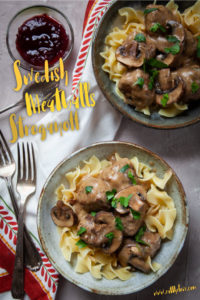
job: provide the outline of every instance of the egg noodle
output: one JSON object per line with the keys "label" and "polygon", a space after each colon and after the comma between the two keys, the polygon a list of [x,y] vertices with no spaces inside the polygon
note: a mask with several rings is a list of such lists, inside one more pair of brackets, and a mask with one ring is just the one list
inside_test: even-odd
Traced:
{"label": "egg noodle", "polygon": [[[143,11],[138,10],[128,7],[120,8],[118,12],[120,16],[125,18],[124,24],[122,28],[114,27],[110,33],[106,36],[105,41],[105,50],[99,54],[105,59],[105,63],[103,64],[102,69],[109,74],[109,78],[116,83],[116,92],[123,100],[124,98],[123,94],[119,91],[118,87],[118,83],[123,74],[127,71],[127,68],[122,64],[116,60],[115,53],[118,47],[121,45],[131,32],[141,33],[145,31],[144,15]],[[200,0],[197,1],[194,5],[187,9],[183,13],[179,13],[178,6],[173,0],[166,5],[178,18],[185,28],[189,29],[194,36],[195,37],[200,35]],[[188,105],[186,104],[182,105],[177,103],[173,103],[170,108],[163,108],[158,111],[159,114],[166,117],[173,117],[179,114],[188,109]],[[144,108],[135,110],[142,112],[146,115],[150,115],[150,110],[149,106]]]}
{"label": "egg noodle", "polygon": [[[166,185],[172,175],[171,170],[168,170],[165,174],[163,178],[159,178],[151,168],[145,164],[139,161],[137,157],[133,157],[131,160],[137,176],[141,178],[141,181],[149,186],[147,194],[147,199],[149,207],[144,221],[148,229],[153,232],[158,232],[162,239],[172,239],[173,235],[173,228],[176,217],[176,210],[173,199],[169,196],[165,190]],[[103,275],[108,281],[117,278],[124,280],[128,280],[134,272],[130,272],[130,267],[118,267],[117,258],[115,254],[110,255],[105,253],[101,250],[91,246],[87,246],[83,248],[79,248],[76,244],[80,238],[77,234],[77,226],[73,226],[72,228],[58,228],[61,236],[60,245],[63,255],[68,262],[72,262],[72,255],[76,254],[76,261],[75,272],[80,273],[90,272],[96,279],[101,279]],[[88,161],[83,161],[83,167],[78,166],[74,171],[68,172],[65,176],[69,184],[69,188],[65,188],[63,184],[56,189],[57,200],[62,200],[67,205],[74,209],[68,202],[72,199],[76,199],[76,187],[82,177],[90,175],[90,176],[97,177],[104,168],[111,165],[111,162],[107,160],[99,160],[96,156],[92,156]],[[151,257],[147,257],[147,261],[153,271],[155,272],[161,267],[157,262],[151,262]],[[120,156],[116,152],[115,156],[116,160],[121,160]]]}

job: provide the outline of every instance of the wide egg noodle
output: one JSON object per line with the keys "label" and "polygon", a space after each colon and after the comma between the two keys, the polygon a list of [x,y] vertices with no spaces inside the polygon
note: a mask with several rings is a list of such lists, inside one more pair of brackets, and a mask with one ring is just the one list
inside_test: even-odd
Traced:
{"label": "wide egg noodle", "polygon": [[[114,278],[118,278],[121,280],[127,280],[134,274],[130,271],[130,267],[119,267],[116,254],[109,255],[91,246],[86,246],[80,249],[76,244],[80,238],[77,234],[77,229],[75,225],[71,228],[59,228],[60,238],[60,247],[64,257],[69,263],[72,259],[72,255],[75,254],[76,258],[75,272],[82,273],[90,272],[94,278],[101,280],[102,276],[109,280],[113,280]],[[147,200],[150,206],[145,218],[145,222],[148,229],[153,232],[159,232],[162,239],[167,238],[172,240],[173,234],[173,227],[176,216],[176,211],[173,200],[165,191],[160,191],[156,186],[164,188],[171,175],[170,174],[171,171],[166,172],[163,178],[160,178],[156,176],[155,172],[152,172],[150,167],[139,161],[136,156],[131,159],[131,162],[136,172],[137,176],[141,177],[143,181],[148,181],[152,184],[147,194]],[[84,161],[83,167],[78,166],[75,170],[67,173],[65,178],[69,179],[69,189],[66,189],[64,185],[60,185],[56,191],[57,199],[65,201],[68,205],[66,198],[66,192],[76,192],[76,186],[82,177],[87,176],[97,176],[101,171],[103,169],[111,165],[111,162],[107,160],[99,160],[96,156],[92,156],[88,161]],[[160,265],[152,261],[148,257],[148,262],[153,272],[159,269]],[[118,153],[115,153],[115,159],[118,161],[122,159]]]}
{"label": "wide egg noodle", "polygon": [[156,205],[160,205],[161,208],[169,209],[173,209],[174,207],[174,202],[172,198],[168,195],[166,191],[162,191],[158,190],[154,184],[151,184],[151,188],[150,189],[147,193],[147,202],[151,205],[155,206]]}
{"label": "wide egg noodle", "polygon": [[200,34],[200,0],[199,0],[191,7],[190,7],[184,11],[183,16],[183,23],[195,36],[199,36]]}

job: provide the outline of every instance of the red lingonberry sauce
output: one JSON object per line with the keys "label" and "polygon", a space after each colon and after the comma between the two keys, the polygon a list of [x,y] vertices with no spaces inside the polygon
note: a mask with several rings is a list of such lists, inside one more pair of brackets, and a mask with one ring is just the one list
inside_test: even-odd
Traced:
{"label": "red lingonberry sauce", "polygon": [[69,38],[63,26],[54,19],[46,14],[42,14],[33,17],[25,21],[18,29],[16,41],[16,47],[18,51],[24,60],[33,65],[38,66],[43,66],[45,60],[48,60],[49,65],[52,65],[60,59],[66,53],[68,46],[69,42]]}

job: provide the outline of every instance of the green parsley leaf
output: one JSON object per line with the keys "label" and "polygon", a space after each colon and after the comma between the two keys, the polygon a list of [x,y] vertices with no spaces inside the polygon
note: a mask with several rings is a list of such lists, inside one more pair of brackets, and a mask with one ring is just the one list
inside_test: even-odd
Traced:
{"label": "green parsley leaf", "polygon": [[136,181],[134,176],[131,171],[128,171],[128,178],[131,180],[132,184],[136,185]]}
{"label": "green parsley leaf", "polygon": [[158,60],[154,58],[152,58],[150,59],[145,61],[145,63],[151,66],[152,67],[160,69],[164,68],[168,68],[168,65],[164,63],[163,62]]}
{"label": "green parsley leaf", "polygon": [[152,74],[150,77],[150,81],[148,85],[149,90],[152,90],[154,86],[154,83],[155,79],[157,76],[159,72],[156,70],[152,70],[151,69],[150,74]]}
{"label": "green parsley leaf", "polygon": [[174,44],[172,47],[166,48],[164,48],[164,51],[167,53],[172,53],[174,55],[178,54],[180,51],[180,47],[179,43]]}
{"label": "green parsley leaf", "polygon": [[164,28],[160,23],[154,23],[154,24],[150,29],[150,31],[155,32],[158,30],[161,30],[162,32],[166,32],[165,26]]}
{"label": "green parsley leaf", "polygon": [[76,244],[79,248],[83,248],[87,246],[87,245],[84,241],[80,239]]}
{"label": "green parsley leaf", "polygon": [[198,36],[197,39],[198,39],[197,48],[197,57],[200,58],[200,36]]}
{"label": "green parsley leaf", "polygon": [[131,208],[130,209],[134,219],[137,220],[141,218],[141,216],[140,212],[136,211]]}
{"label": "green parsley leaf", "polygon": [[118,200],[122,206],[126,207],[124,208],[128,207],[129,203],[130,200],[133,195],[131,194],[127,197],[120,197]]}
{"label": "green parsley leaf", "polygon": [[117,206],[118,199],[114,198],[113,198],[111,202],[111,207],[116,208]]}
{"label": "green parsley leaf", "polygon": [[94,217],[95,217],[96,213],[97,212],[91,212],[90,214]]}
{"label": "green parsley leaf", "polygon": [[145,16],[146,15],[154,11],[159,10],[156,8],[148,8],[150,9],[145,9],[144,12]]}
{"label": "green parsley leaf", "polygon": [[136,83],[135,81],[134,86],[137,85],[142,89],[142,88],[144,84],[144,78],[140,77],[138,77]]}
{"label": "green parsley leaf", "polygon": [[80,235],[84,233],[85,231],[86,233],[86,228],[84,227],[80,227],[79,232],[78,230],[77,235]]}
{"label": "green parsley leaf", "polygon": [[125,165],[119,170],[121,173],[125,173],[126,170],[130,168],[131,167],[127,164]]}
{"label": "green parsley leaf", "polygon": [[117,192],[116,189],[111,190],[113,191],[106,191],[106,193],[107,201],[111,201],[114,197]]}
{"label": "green parsley leaf", "polygon": [[135,241],[139,243],[144,245],[149,246],[149,244],[148,244],[142,240],[141,239],[144,234],[146,230],[146,226],[144,226],[146,225],[142,226],[136,234],[134,238],[135,238]]}
{"label": "green parsley leaf", "polygon": [[109,233],[104,236],[107,237],[109,240],[110,245],[111,244],[114,237],[114,233],[112,232]]}
{"label": "green parsley leaf", "polygon": [[115,220],[115,225],[118,230],[123,231],[124,228],[121,220],[120,217],[116,217]]}
{"label": "green parsley leaf", "polygon": [[86,186],[85,189],[86,194],[91,193],[91,192],[93,188],[93,186]]}
{"label": "green parsley leaf", "polygon": [[171,35],[168,35],[167,38],[168,41],[174,43],[180,43],[179,39],[175,36]]}
{"label": "green parsley leaf", "polygon": [[165,93],[167,94],[164,94],[161,100],[161,103],[163,107],[165,107],[169,99],[169,94]]}
{"label": "green parsley leaf", "polygon": [[193,94],[197,92],[199,90],[200,86],[194,81],[195,82],[192,82],[191,86],[192,92]]}
{"label": "green parsley leaf", "polygon": [[143,35],[145,34],[139,33],[137,34],[136,35],[134,39],[135,40],[138,42],[146,42],[146,37]]}

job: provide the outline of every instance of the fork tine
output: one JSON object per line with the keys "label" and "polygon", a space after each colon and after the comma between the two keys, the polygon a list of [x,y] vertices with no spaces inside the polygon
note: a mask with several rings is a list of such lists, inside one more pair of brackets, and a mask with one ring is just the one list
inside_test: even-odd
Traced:
{"label": "fork tine", "polygon": [[35,156],[34,151],[33,144],[31,143],[32,154],[33,164],[33,181],[35,185],[36,183],[36,176],[37,178],[36,169]]}
{"label": "fork tine", "polygon": [[10,159],[13,164],[14,160],[14,159],[9,147],[8,146],[8,145],[4,137],[2,132],[1,131],[0,129],[0,135],[1,137],[7,152],[7,155]]}
{"label": "fork tine", "polygon": [[6,153],[5,149],[4,149],[2,141],[0,139],[0,147],[2,159],[5,164],[10,162]]}
{"label": "fork tine", "polygon": [[27,169],[28,173],[28,180],[31,180],[32,178],[32,172],[31,163],[30,154],[29,145],[27,142],[27,153],[28,167],[28,171]]}
{"label": "fork tine", "polygon": [[22,143],[22,149],[23,163],[22,161],[23,167],[23,171],[22,180],[26,180],[26,174],[27,176],[26,171],[26,161],[25,150],[24,143]]}
{"label": "fork tine", "polygon": [[17,144],[17,150],[18,164],[18,170],[17,174],[18,174],[17,176],[17,180],[18,182],[21,178],[21,164],[20,151],[20,147],[18,142]]}

